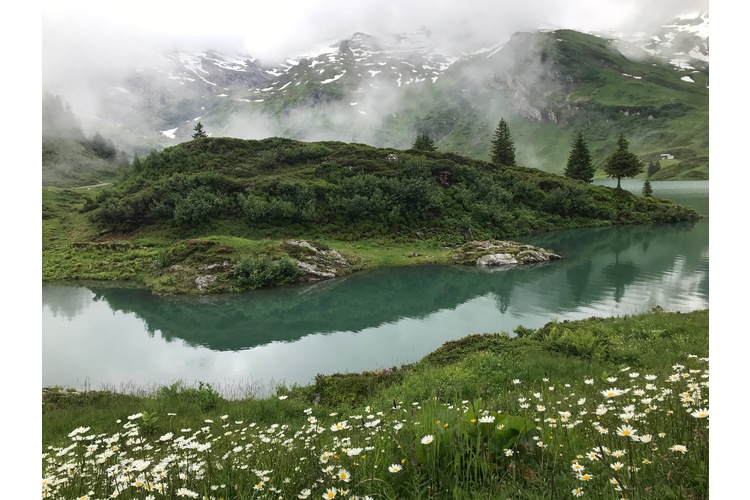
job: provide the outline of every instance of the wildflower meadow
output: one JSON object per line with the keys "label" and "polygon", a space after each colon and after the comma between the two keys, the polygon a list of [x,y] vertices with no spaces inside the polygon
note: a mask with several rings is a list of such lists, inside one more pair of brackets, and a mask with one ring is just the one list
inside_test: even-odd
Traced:
{"label": "wildflower meadow", "polygon": [[529,378],[518,374],[503,389],[481,397],[457,400],[436,396],[414,400],[383,400],[333,411],[325,406],[312,404],[293,391],[278,394],[261,402],[276,409],[261,419],[248,419],[245,411],[221,413],[210,410],[191,415],[138,411],[107,422],[78,426],[42,448],[42,497],[66,499],[239,499],[262,498],[284,499],[509,498],[708,498],[709,358],[688,352],[681,361],[657,370],[619,364],[616,370],[567,377],[565,373]]}

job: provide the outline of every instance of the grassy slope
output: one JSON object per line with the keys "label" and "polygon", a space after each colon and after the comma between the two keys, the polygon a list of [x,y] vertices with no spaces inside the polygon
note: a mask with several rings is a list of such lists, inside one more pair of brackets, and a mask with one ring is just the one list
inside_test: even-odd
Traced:
{"label": "grassy slope", "polygon": [[[607,156],[613,152],[617,138],[622,132],[630,142],[631,150],[645,160],[657,158],[660,153],[671,152],[685,164],[661,175],[660,179],[708,178],[708,92],[705,73],[689,73],[696,83],[683,82],[679,79],[686,74],[656,59],[633,61],[620,54],[611,43],[604,39],[570,30],[562,30],[538,35],[536,48],[529,56],[530,62],[538,64],[544,58],[545,74],[559,76],[546,79],[549,95],[531,101],[533,106],[555,113],[555,120],[531,121],[510,115],[510,125],[518,145],[518,156],[522,162],[554,172],[562,172],[576,131],[581,129],[589,144],[595,164],[601,168]],[[496,123],[486,124],[483,130],[479,122],[476,126],[456,127],[440,144],[441,148],[453,149],[482,158],[489,158],[488,145]],[[492,102],[492,96],[487,92],[474,102]],[[544,84],[529,80],[529,92],[533,92],[532,86]]]}
{"label": "grassy slope", "polygon": [[[280,439],[263,447],[264,453],[242,453],[253,469],[268,469],[269,484],[286,489],[281,478],[290,477],[293,489],[329,487],[314,485],[322,467],[317,460],[324,449],[339,453],[331,463],[348,469],[357,479],[350,484],[334,483],[359,495],[364,493],[401,498],[546,498],[551,491],[566,493],[582,485],[588,495],[603,498],[613,494],[609,480],[614,456],[603,463],[582,459],[595,445],[624,450],[623,462],[631,466],[619,476],[639,498],[706,498],[708,493],[708,421],[690,416],[693,406],[708,404],[708,371],[697,360],[708,355],[708,311],[669,313],[656,311],[638,316],[550,323],[537,330],[516,329],[521,337],[511,338],[504,334],[473,335],[446,344],[413,365],[372,372],[320,376],[309,386],[276,389],[280,397],[224,399],[209,386],[187,387],[176,384],[153,391],[134,387],[132,396],[108,391],[73,392],[58,388],[43,392],[42,421],[45,477],[54,477],[61,462],[70,459],[54,457],[57,450],[70,444],[69,433],[78,427],[99,437],[123,432],[122,421],[140,428],[139,435],[155,445],[139,447],[123,457],[150,459],[172,435],[221,426],[221,432],[212,431],[211,449],[197,456],[202,460],[216,459],[237,444],[232,436],[235,425],[250,426],[241,432],[241,447],[256,440],[254,426],[263,436],[288,434],[302,428],[300,446],[290,445],[278,456]],[[489,426],[481,439],[476,435],[480,408],[490,415],[530,418],[534,439],[509,440]],[[227,477],[222,468],[208,470],[205,484],[231,483],[243,491],[225,493],[226,498],[241,498],[258,480],[246,472]],[[632,402],[636,413],[630,421],[640,434],[653,434],[653,442],[646,445],[616,436],[623,407]],[[63,485],[73,497],[110,483],[76,471],[80,480]],[[309,451],[308,415],[316,416],[322,432]],[[571,464],[580,462],[595,480],[584,483],[571,472]],[[375,445],[352,462],[346,455],[347,446]],[[608,399],[601,394],[610,388],[634,388],[632,395]],[[429,455],[421,454],[420,437],[434,434]],[[397,476],[381,470],[403,458],[404,470]],[[183,480],[192,489],[201,488],[200,476],[190,473]],[[344,419],[350,428],[334,434],[329,426]],[[562,409],[571,411],[569,422],[579,425],[565,429]],[[686,456],[670,450],[673,444],[687,445]],[[512,448],[514,460],[503,459],[503,448]],[[612,410],[599,415],[596,402],[603,403]],[[116,447],[129,450],[132,445],[123,438]],[[605,436],[593,431],[600,425],[610,428]],[[335,442],[337,437],[352,438],[351,444]],[[536,438],[549,445],[549,451],[537,446]],[[440,492],[429,492],[428,484],[439,485]],[[376,462],[381,471],[364,472]],[[686,394],[696,403],[681,404]],[[367,473],[376,480],[361,481]],[[397,421],[404,428],[392,430]],[[199,443],[210,439],[199,435]],[[642,475],[632,469],[641,466]]]}
{"label": "grassy slope", "polygon": [[115,178],[118,171],[125,165],[115,160],[106,160],[99,157],[78,140],[56,137],[54,138],[44,138],[42,144],[42,183],[46,186],[66,187],[87,186],[110,182]]}
{"label": "grassy slope", "polygon": [[[685,313],[668,313],[657,311],[633,316],[552,322],[537,330],[516,329],[526,335],[511,338],[501,333],[471,335],[445,344],[416,363],[384,371],[337,374],[317,377],[315,382],[307,386],[279,387],[279,394],[288,394],[301,405],[320,404],[325,412],[336,410],[349,411],[364,404],[388,405],[394,398],[401,401],[421,401],[438,396],[450,400],[490,397],[492,393],[511,387],[513,378],[522,377],[533,385],[546,376],[556,379],[592,376],[605,378],[627,365],[634,371],[668,371],[673,364],[682,362],[687,354],[708,356],[708,310]],[[110,425],[123,414],[141,409],[162,414],[171,411],[167,405],[179,402],[147,398],[148,388],[134,388],[131,396],[91,393],[89,398],[43,405],[44,443],[59,442],[73,427],[97,422],[102,425]],[[264,400],[248,398],[222,400],[215,413],[248,407],[245,411],[262,413],[254,418],[269,422],[285,417],[272,409],[263,412]],[[205,417],[195,402],[181,401],[184,410],[179,413],[183,426],[194,425]]]}
{"label": "grassy slope", "polygon": [[[606,120],[582,127],[589,137],[596,138],[593,150],[595,154],[609,154],[614,147],[611,143],[606,145],[602,139],[616,137],[620,131],[629,138],[632,150],[645,159],[657,158],[660,153],[672,153],[683,164],[661,179],[695,179],[708,177],[708,100],[707,73],[680,71],[658,60],[649,58],[635,62],[613,51],[616,46],[601,39],[568,30],[554,34],[569,43],[580,43],[586,50],[576,49],[578,54],[570,55],[564,65],[571,67],[582,60],[589,64],[578,66],[579,70],[596,75],[592,82],[582,78],[585,83],[568,96],[568,100],[601,113]],[[693,79],[694,83],[680,80],[687,75]],[[588,54],[581,59],[580,53]],[[564,52],[561,59],[566,60]]]}

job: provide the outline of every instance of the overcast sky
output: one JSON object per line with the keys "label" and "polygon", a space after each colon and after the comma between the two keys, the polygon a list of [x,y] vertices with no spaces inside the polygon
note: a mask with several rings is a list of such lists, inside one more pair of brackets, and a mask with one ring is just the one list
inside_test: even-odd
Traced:
{"label": "overcast sky", "polygon": [[148,2],[116,0],[43,0],[43,53],[45,64],[51,60],[71,59],[82,55],[98,57],[114,50],[123,57],[136,56],[154,46],[162,47],[236,49],[267,61],[306,52],[326,42],[344,38],[358,31],[374,34],[410,32],[427,29],[442,41],[458,44],[466,41],[480,47],[504,42],[513,32],[549,26],[595,31],[617,30],[637,32],[678,13],[697,11],[707,6],[708,0],[460,0],[362,0],[270,0],[266,1],[188,0],[153,0]]}

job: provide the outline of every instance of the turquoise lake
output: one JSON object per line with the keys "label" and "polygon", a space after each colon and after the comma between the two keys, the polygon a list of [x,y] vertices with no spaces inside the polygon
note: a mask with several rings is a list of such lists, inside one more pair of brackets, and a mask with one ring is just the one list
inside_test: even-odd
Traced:
{"label": "turquoise lake", "polygon": [[[565,258],[548,264],[489,272],[467,267],[431,266],[379,269],[319,283],[232,295],[189,297],[159,297],[138,289],[105,285],[42,286],[42,329],[43,385],[128,391],[149,389],[178,381],[191,385],[204,380],[229,397],[268,393],[278,384],[309,383],[319,373],[372,370],[413,362],[445,343],[472,333],[511,331],[518,325],[534,328],[554,320],[637,314],[658,306],[670,311],[689,311],[709,307],[709,222],[707,217],[697,223],[618,227],[564,231],[518,238],[522,242],[553,249]],[[708,181],[653,181],[654,196],[672,199],[708,215]],[[623,187],[639,194],[643,181],[623,180]],[[601,181],[596,183],[614,186],[615,182]]]}

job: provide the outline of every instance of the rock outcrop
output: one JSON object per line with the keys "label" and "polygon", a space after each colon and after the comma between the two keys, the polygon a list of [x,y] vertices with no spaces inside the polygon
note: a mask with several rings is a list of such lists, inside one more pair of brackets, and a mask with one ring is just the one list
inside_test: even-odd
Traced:
{"label": "rock outcrop", "polygon": [[538,263],[561,259],[559,255],[549,250],[512,241],[489,240],[487,241],[471,241],[456,249],[451,256],[452,261],[459,264],[474,265],[481,268]]}
{"label": "rock outcrop", "polygon": [[351,263],[336,250],[328,249],[319,244],[315,245],[307,241],[301,240],[288,240],[285,243],[289,255],[297,261],[297,266],[306,273],[301,281],[316,281],[334,278],[349,271],[351,267]]}

